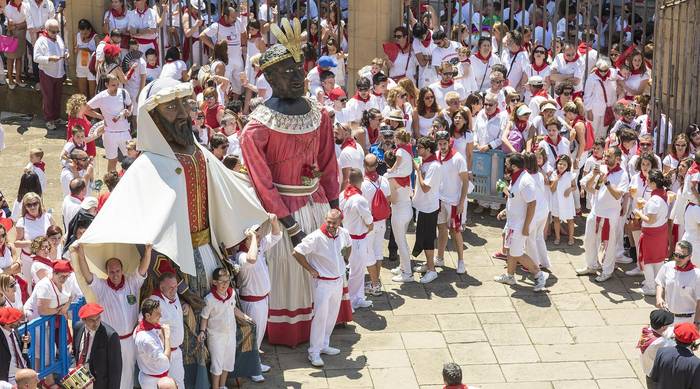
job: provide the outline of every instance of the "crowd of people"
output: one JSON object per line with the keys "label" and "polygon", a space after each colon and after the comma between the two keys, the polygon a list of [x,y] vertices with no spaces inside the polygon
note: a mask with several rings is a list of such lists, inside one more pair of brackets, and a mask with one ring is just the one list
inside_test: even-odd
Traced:
{"label": "crowd of people", "polygon": [[[86,20],[66,21],[49,0],[10,0],[2,9],[8,33],[21,42],[13,53],[6,52],[8,87],[25,87],[22,61],[29,56],[42,98],[47,129],[62,126],[60,98],[67,67],[75,66],[77,92],[66,102],[66,142],[58,161],[45,161],[42,149],[31,149],[12,207],[0,194],[0,303],[10,311],[2,316],[10,366],[0,366],[0,381],[19,382],[24,340],[13,334],[19,322],[47,315],[67,316],[70,303],[89,292],[98,300],[81,307],[71,346],[77,368],[87,362],[100,387],[133,388],[136,367],[141,388],[157,388],[167,375],[181,389],[191,383],[189,341],[208,346],[211,388],[222,388],[239,364],[230,351],[238,347],[241,321],[255,324],[254,367],[247,376],[259,383],[269,369],[256,354],[266,336],[270,343],[296,345],[302,337],[289,341],[278,334],[288,328],[279,297],[278,283],[275,257],[291,243],[296,268],[283,271],[316,280],[310,301],[291,306],[305,317],[311,365],[324,366],[322,356],[341,352],[328,344],[335,323],[348,321],[352,310],[372,308],[372,296],[382,295],[381,263],[387,259],[394,283],[430,283],[439,278],[450,238],[457,258],[455,273],[468,273],[462,232],[484,211],[504,222],[501,249],[492,256],[506,261],[506,271],[493,281],[514,286],[518,265],[533,278],[534,291],[545,291],[550,272],[547,243],[577,245],[575,224],[584,225],[585,262],[576,272],[603,284],[621,264],[634,264],[624,275],[643,278],[641,293],[655,298],[668,317],[648,331],[655,340],[673,323],[700,324],[700,159],[700,128],[695,124],[677,132],[664,115],[653,119],[649,105],[653,47],[651,34],[631,12],[614,20],[593,17],[601,29],[579,29],[585,8],[570,2],[557,11],[554,2],[533,1],[529,8],[498,9],[491,1],[478,6],[464,0],[454,13],[427,6],[408,10],[407,25],[397,26],[380,55],[352,76],[347,74],[347,2],[289,4],[274,0],[216,4],[200,0],[161,2],[112,0],[99,32]],[[168,84],[186,101],[186,119],[198,144],[236,175],[248,176],[267,212],[268,231],[251,227],[226,266],[205,268],[208,289],[201,308],[183,298],[177,269],[161,265],[150,288],[145,290],[152,260],[151,244],[140,246],[140,262],[129,272],[120,258],[110,258],[99,272],[87,259],[80,239],[135,162],[144,157],[142,113],[170,100],[149,99]],[[270,181],[270,188],[309,198],[320,185],[331,208],[321,228],[308,230],[297,205],[276,205],[260,187],[260,168],[284,176],[283,159],[268,166],[256,147],[284,155],[273,135],[262,134],[256,123],[274,119],[270,102],[287,92],[269,72],[281,59],[294,58],[305,80],[288,79],[288,88],[302,87],[317,121],[329,127],[334,148],[303,167],[295,185],[315,189],[301,194]],[[506,180],[495,195],[470,198],[477,185],[473,171],[475,154],[494,153],[504,158]],[[60,163],[61,220],[56,219],[41,199],[47,190],[46,163]],[[308,123],[288,117],[267,127],[283,131],[307,131]],[[76,23],[79,31],[70,50],[58,33],[64,23]],[[459,387],[462,372],[450,364],[443,373],[448,387]],[[108,173],[98,177],[95,158],[104,152]],[[646,363],[650,383],[670,380]],[[162,113],[157,126],[181,119]],[[610,28],[621,37],[619,42],[604,41]],[[411,248],[406,236],[415,223],[415,242]],[[194,329],[186,320],[195,311],[198,318]],[[180,161],[185,170],[198,168],[195,156],[190,165]],[[303,146],[316,151],[324,139]],[[120,375],[104,367],[120,365]],[[111,348],[94,347],[98,340]],[[516,14],[510,24],[504,14]]]}

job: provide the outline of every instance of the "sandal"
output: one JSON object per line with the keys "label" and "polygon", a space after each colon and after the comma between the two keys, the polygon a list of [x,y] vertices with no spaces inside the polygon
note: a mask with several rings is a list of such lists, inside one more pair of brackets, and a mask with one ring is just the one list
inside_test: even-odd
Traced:
{"label": "sandal", "polygon": [[573,246],[575,243],[573,239],[569,239],[568,241],[568,245],[571,246]]}

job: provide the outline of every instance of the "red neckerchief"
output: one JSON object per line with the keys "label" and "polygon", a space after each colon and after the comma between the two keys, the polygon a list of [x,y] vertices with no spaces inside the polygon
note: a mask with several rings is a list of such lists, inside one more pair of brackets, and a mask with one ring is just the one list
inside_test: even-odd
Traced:
{"label": "red neckerchief", "polygon": [[557,105],[558,103],[559,108],[563,108],[563,104],[561,102],[561,98],[559,95],[556,99]]}
{"label": "red neckerchief", "polygon": [[437,158],[435,154],[431,154],[431,155],[423,160],[422,159],[422,164],[426,164],[435,161],[437,161]]}
{"label": "red neckerchief", "polygon": [[110,8],[110,12],[113,18],[120,18],[125,16],[125,10],[123,6],[122,12],[119,12],[113,8]]}
{"label": "red neckerchief", "polygon": [[440,86],[443,88],[448,88],[454,85],[454,80],[448,81],[450,82],[445,82],[441,80],[440,82]]}
{"label": "red neckerchief", "polygon": [[682,268],[676,265],[675,267],[674,265],[675,270],[679,271],[680,272],[685,272],[692,271],[695,267],[695,265],[689,260],[686,265]]}
{"label": "red neckerchief", "polygon": [[439,150],[438,155],[438,159],[441,164],[443,164],[448,161],[455,155],[456,155],[456,151],[454,148],[450,148],[450,150],[447,154],[443,156]]}
{"label": "red neckerchief", "polygon": [[573,63],[579,60],[580,56],[579,57],[578,51],[575,56],[572,60],[567,59],[567,58],[564,54],[563,57],[566,63]]}
{"label": "red neckerchief", "polygon": [[362,102],[365,103],[366,103],[370,100],[371,96],[369,94],[367,98],[362,98],[360,94],[356,90],[355,96],[354,94],[352,98]]}
{"label": "red neckerchief", "polygon": [[371,145],[375,143],[377,139],[379,134],[379,130],[378,128],[372,129],[368,127],[367,130],[367,134]]}
{"label": "red neckerchief", "polygon": [[432,32],[430,31],[428,31],[426,38],[420,41],[423,46],[427,48],[430,44],[432,40]]}
{"label": "red neckerchief", "polygon": [[347,147],[357,148],[356,147],[356,143],[353,137],[351,136],[344,140],[341,146],[341,150]]}
{"label": "red neckerchief", "polygon": [[643,354],[649,346],[657,339],[661,337],[662,335],[658,333],[652,328],[647,327],[642,329],[642,333],[638,342],[636,348],[640,349]]}
{"label": "red neckerchief", "polygon": [[630,150],[625,147],[622,142],[620,142],[619,147],[622,152],[624,155],[628,155],[630,154]]}
{"label": "red neckerchief", "polygon": [[39,161],[41,162],[37,162],[33,163],[33,167],[34,166],[45,172],[45,162],[43,161]]}
{"label": "red neckerchief", "polygon": [[125,283],[125,278],[122,274],[121,281],[120,280],[119,284],[114,284],[108,277],[107,280],[107,284],[112,290],[117,291],[118,291],[124,287]]}
{"label": "red neckerchief", "polygon": [[536,63],[532,63],[531,65],[533,69],[533,70],[537,71],[538,74],[543,70],[549,65],[546,61],[543,61],[542,65],[537,65]]}
{"label": "red neckerchief", "polygon": [[442,388],[445,389],[468,389],[468,387],[464,384],[459,384],[457,385],[446,385]]}
{"label": "red neckerchief", "polygon": [[11,0],[9,5],[10,5],[16,8],[19,13],[21,11],[22,3],[24,2],[20,1],[18,5],[14,4],[14,1]]}
{"label": "red neckerchief", "polygon": [[145,6],[143,12],[136,7],[134,9],[141,18],[146,12],[149,8]]}
{"label": "red neckerchief", "polygon": [[700,166],[697,162],[693,162],[687,173],[688,174],[693,174],[700,173]]}
{"label": "red neckerchief", "polygon": [[520,46],[515,52],[511,51],[510,50],[510,55],[513,57],[517,56],[520,52],[522,52],[526,51],[524,47]]}
{"label": "red neckerchief", "polygon": [[156,289],[151,293],[154,295],[159,297],[164,300],[169,302],[171,304],[176,304],[174,303],[178,300],[174,299],[172,300],[168,298],[163,295],[161,290],[160,289]]}
{"label": "red neckerchief", "polygon": [[484,111],[486,115],[487,119],[487,120],[491,120],[494,117],[500,113],[500,108],[496,108],[496,109],[493,114],[489,114]]}
{"label": "red neckerchief", "polygon": [[475,55],[475,57],[481,60],[482,62],[487,63],[490,59],[492,55],[492,51],[491,53],[490,51],[487,57],[483,57],[480,52],[481,51],[477,51]]}
{"label": "red neckerchief", "polygon": [[153,65],[147,63],[146,66],[149,69],[154,69],[158,68],[158,64],[157,63]]}
{"label": "red neckerchief", "polygon": [[215,298],[223,303],[225,303],[232,297],[233,293],[233,288],[229,287],[226,292],[226,296],[224,297],[223,297],[219,295],[216,287],[212,286],[211,288],[211,292],[214,297]]}
{"label": "red neckerchief", "polygon": [[681,160],[686,158],[689,154],[689,147],[686,146],[686,151],[683,156],[679,157],[676,155],[675,151],[669,154],[671,157],[677,161],[681,161]]}
{"label": "red neckerchief", "polygon": [[33,261],[39,262],[51,267],[53,266],[53,261],[45,257],[37,255],[35,255],[31,258],[33,258]]}
{"label": "red neckerchief", "polygon": [[543,89],[538,90],[533,93],[533,97],[535,96],[548,97],[548,95],[546,89],[542,88]]}
{"label": "red neckerchief", "polygon": [[581,55],[585,55],[588,51],[592,50],[591,49],[586,42],[581,42],[578,47],[578,53]]}
{"label": "red neckerchief", "polygon": [[260,38],[263,36],[261,34],[258,30],[258,33],[249,36],[249,39]]}
{"label": "red neckerchief", "polygon": [[[379,179],[379,174],[375,171],[370,172],[366,171],[365,173],[365,177],[369,179],[370,181],[375,182]],[[0,253],[2,252],[1,250]]]}
{"label": "red neckerchief", "polygon": [[594,71],[594,72],[601,80],[601,81],[605,82],[608,78],[610,76],[610,72],[609,69],[606,75],[602,75],[599,70],[599,69],[596,68]]}
{"label": "red neckerchief", "polygon": [[622,169],[619,164],[617,164],[611,169],[609,169],[608,174],[607,172],[606,177],[608,177],[613,174],[617,172],[622,171]]}
{"label": "red neckerchief", "polygon": [[528,123],[528,121],[526,120],[516,120],[514,124],[515,124],[516,129],[522,133],[527,127]]}
{"label": "red neckerchief", "polygon": [[331,235],[328,231],[327,228],[326,223],[323,223],[319,228],[322,233],[327,237],[331,239],[335,239],[337,238],[337,234],[336,236]]}
{"label": "red neckerchief", "polygon": [[511,186],[515,185],[516,184],[518,179],[524,170],[525,169],[521,169],[516,172],[511,173],[511,178],[510,182]]}
{"label": "red neckerchief", "polygon": [[39,34],[44,37],[54,42],[56,42],[57,38],[56,37],[52,37],[44,30],[42,30]]}
{"label": "red neckerchief", "polygon": [[638,69],[631,69],[631,75],[641,75],[645,73],[646,71],[645,66],[643,65]]}
{"label": "red neckerchief", "polygon": [[352,196],[356,194],[362,194],[362,191],[358,188],[352,185],[348,185],[345,189],[343,193],[344,197],[346,200]]}
{"label": "red neckerchief", "polygon": [[160,330],[162,328],[160,324],[158,323],[149,323],[145,319],[141,320],[136,328],[136,332],[144,331],[148,331],[156,329]]}
{"label": "red neckerchief", "polygon": [[640,171],[639,175],[641,180],[642,180],[643,185],[646,187],[647,183],[647,178],[644,174],[643,171]]}
{"label": "red neckerchief", "polygon": [[376,93],[374,89],[371,90],[372,95],[376,96],[377,97],[383,97],[383,93]]}
{"label": "red neckerchief", "polygon": [[226,27],[230,27],[234,24],[226,22],[225,17],[220,19],[219,20],[218,22],[221,26]]}
{"label": "red neckerchief", "polygon": [[397,145],[397,148],[405,150],[408,154],[412,156],[413,155],[413,151],[411,145],[407,144],[403,144],[401,145]]}
{"label": "red neckerchief", "polygon": [[76,199],[77,200],[81,202],[85,199],[84,198],[83,196],[78,196],[70,195],[71,197]]}
{"label": "red neckerchief", "polygon": [[660,197],[665,201],[663,202],[667,202],[667,193],[664,189],[660,188],[656,188],[658,189],[654,189],[651,193],[651,197],[655,195]]}

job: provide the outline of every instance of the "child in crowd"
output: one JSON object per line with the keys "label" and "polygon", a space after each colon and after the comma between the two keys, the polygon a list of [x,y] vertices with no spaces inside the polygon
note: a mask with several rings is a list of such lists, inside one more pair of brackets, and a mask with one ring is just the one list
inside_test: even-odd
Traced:
{"label": "child in crowd", "polygon": [[[597,164],[602,169],[605,165],[603,158],[605,147],[605,141],[602,137],[595,140],[595,141],[591,150],[591,154],[584,163],[583,170],[581,177],[584,177],[590,173],[594,168]],[[586,193],[586,208],[591,209],[592,205],[591,202],[592,194],[590,193]],[[582,189],[583,191],[583,184]]]}
{"label": "child in crowd", "polygon": [[47,183],[45,162],[43,160],[44,155],[44,151],[40,148],[32,148],[29,152],[29,162],[25,168],[25,172],[34,172],[39,178],[40,183],[42,192],[46,192],[46,183]]}
{"label": "child in crowd", "polygon": [[551,212],[554,225],[555,239],[554,244],[560,244],[561,222],[566,223],[568,234],[568,246],[574,245],[574,221],[575,211],[574,198],[572,194],[576,186],[576,182],[574,177],[571,172],[572,163],[569,155],[563,155],[558,158],[556,165],[557,170],[551,177],[550,187],[552,195],[550,203]]}
{"label": "child in crowd", "polygon": [[146,63],[146,84],[159,78],[161,71],[161,67],[158,62],[158,57],[156,52],[153,48],[149,48],[145,53]]}
{"label": "child in crowd", "polygon": [[70,159],[69,157],[71,152],[76,148],[87,152],[87,143],[93,141],[101,136],[104,132],[104,126],[100,126],[95,133],[87,137],[85,135],[85,131],[81,124],[77,124],[73,126],[70,139],[65,143],[60,156],[61,163],[64,167],[68,165]]}
{"label": "child in crowd", "polygon": [[126,146],[127,152],[127,157],[129,157],[135,159],[139,156],[141,152],[137,149],[137,141],[136,139],[132,139],[127,142]]}

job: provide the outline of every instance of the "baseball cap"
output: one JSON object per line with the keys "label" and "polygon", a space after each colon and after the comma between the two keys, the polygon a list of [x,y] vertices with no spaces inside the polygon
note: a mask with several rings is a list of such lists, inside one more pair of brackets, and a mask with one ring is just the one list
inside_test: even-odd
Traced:
{"label": "baseball cap", "polygon": [[319,58],[318,63],[319,66],[328,68],[335,67],[337,66],[337,62],[332,57],[328,56],[323,56]]}

